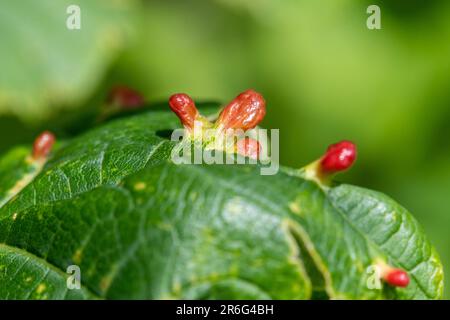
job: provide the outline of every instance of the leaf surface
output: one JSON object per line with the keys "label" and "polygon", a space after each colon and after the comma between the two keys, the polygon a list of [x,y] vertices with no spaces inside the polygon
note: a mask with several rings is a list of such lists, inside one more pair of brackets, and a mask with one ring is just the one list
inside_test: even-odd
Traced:
{"label": "leaf surface", "polygon": [[[46,164],[36,172],[30,166],[27,148],[14,149],[0,160],[0,270],[9,270],[1,278],[0,298],[70,298],[73,293],[63,290],[67,276],[63,274],[69,265],[80,266],[83,291],[77,297],[157,299],[170,298],[306,299],[313,298],[356,299],[433,299],[442,297],[442,267],[436,253],[411,215],[392,200],[378,193],[346,185],[323,188],[315,182],[304,179],[299,171],[287,168],[272,176],[260,176],[260,167],[255,165],[175,165],[170,160],[170,153],[175,143],[167,139],[167,133],[179,126],[177,118],[166,110],[156,109],[122,119],[117,119],[61,144]],[[379,259],[410,271],[412,280],[407,289],[393,289],[385,284],[379,289],[370,289],[367,284],[370,276],[367,270]],[[11,275],[17,261],[26,260],[20,271],[35,274],[46,287],[18,285],[18,278]],[[34,271],[48,268],[51,281]],[[207,115],[215,115],[216,109],[210,108],[202,112]],[[17,184],[24,176],[28,177],[27,184]]]}

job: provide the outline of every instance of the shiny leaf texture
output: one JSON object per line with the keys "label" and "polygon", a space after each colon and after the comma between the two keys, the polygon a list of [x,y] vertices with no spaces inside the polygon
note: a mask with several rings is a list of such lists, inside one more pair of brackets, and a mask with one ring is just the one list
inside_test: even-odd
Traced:
{"label": "shiny leaf texture", "polygon": [[[2,49],[0,53],[0,114],[12,113],[24,120],[36,122],[47,118],[54,112],[77,105],[86,99],[99,82],[110,63],[125,43],[127,33],[130,27],[127,23],[132,7],[121,1],[90,1],[82,0],[75,3],[67,0],[44,0],[40,1],[26,0],[17,1],[5,0],[0,2],[0,36],[2,40]],[[67,20],[72,21],[75,13],[70,6],[76,4],[79,9],[80,30],[67,28]]]}
{"label": "shiny leaf texture", "polygon": [[[71,140],[60,142],[45,165],[37,168],[29,159],[30,148],[20,147],[9,152],[0,161],[0,298],[60,298],[157,299],[175,298],[206,299],[224,298],[231,299],[438,299],[442,297],[443,269],[437,254],[410,213],[389,198],[379,193],[347,185],[324,187],[304,178],[301,170],[283,168],[274,176],[261,176],[259,165],[176,165],[170,161],[170,152],[176,143],[167,138],[171,130],[180,127],[179,121],[166,107],[112,120]],[[371,275],[368,271],[379,260],[404,269],[410,274],[411,282],[407,288],[394,288],[382,283],[379,289],[368,285]],[[67,268],[75,264],[81,269],[81,289],[73,291],[66,288]],[[201,112],[208,116],[217,115],[217,108],[206,108]]]}

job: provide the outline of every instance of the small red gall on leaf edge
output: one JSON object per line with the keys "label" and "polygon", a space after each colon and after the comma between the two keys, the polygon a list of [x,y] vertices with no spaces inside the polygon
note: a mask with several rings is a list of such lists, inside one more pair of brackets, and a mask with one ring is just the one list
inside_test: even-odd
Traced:
{"label": "small red gall on leaf edge", "polygon": [[258,159],[261,151],[261,146],[258,141],[255,140],[247,137],[236,142],[236,152],[244,156],[254,159]]}
{"label": "small red gall on leaf edge", "polygon": [[262,95],[253,90],[249,89],[240,94],[225,107],[220,114],[216,123],[223,129],[237,129],[248,130],[253,128],[259,124],[264,117],[266,112],[265,101]]}
{"label": "small red gall on leaf edge", "polygon": [[325,173],[335,173],[346,170],[351,167],[354,162],[356,158],[356,146],[351,142],[345,140],[329,146],[326,153],[320,161],[321,170]]}
{"label": "small red gall on leaf edge", "polygon": [[199,114],[194,102],[187,94],[181,93],[172,95],[169,99],[169,105],[172,111],[177,115],[184,127],[188,129],[194,129],[195,121]]}
{"label": "small red gall on leaf edge", "polygon": [[145,102],[143,96],[137,91],[128,87],[124,86],[115,86],[111,91],[108,98],[108,102],[109,102],[119,107],[126,109],[131,109],[138,108],[144,105]]}
{"label": "small red gall on leaf edge", "polygon": [[399,269],[392,269],[387,272],[386,273],[383,278],[389,285],[397,287],[403,287],[401,288],[407,287],[410,281],[408,274],[403,270]]}
{"label": "small red gall on leaf edge", "polygon": [[46,158],[50,152],[56,140],[54,134],[48,131],[43,131],[35,140],[33,146],[32,157],[35,159],[39,159]]}

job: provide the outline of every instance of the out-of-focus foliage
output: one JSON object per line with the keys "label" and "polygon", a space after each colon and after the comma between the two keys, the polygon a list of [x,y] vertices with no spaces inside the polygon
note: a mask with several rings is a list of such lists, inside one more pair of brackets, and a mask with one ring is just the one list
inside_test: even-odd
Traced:
{"label": "out-of-focus foliage", "polygon": [[[2,48],[0,52],[0,114],[13,113],[25,120],[42,120],[47,118],[51,111],[63,107],[75,106],[93,92],[108,66],[123,45],[126,28],[126,19],[130,17],[124,2],[112,1],[93,1],[83,0],[79,1],[29,0],[2,0],[0,4],[0,36]],[[76,31],[66,28],[67,8],[72,4],[77,4],[81,9],[81,29]]]}
{"label": "out-of-focus foliage", "polygon": [[[98,88],[88,81],[85,88],[96,91],[89,98],[97,101],[103,98],[106,88],[118,82],[127,84],[140,90],[152,101],[164,99],[173,92],[184,91],[199,97],[229,100],[242,90],[251,87],[263,93],[269,103],[265,126],[281,129],[281,160],[283,164],[299,167],[310,161],[330,143],[344,138],[354,140],[359,146],[359,159],[355,167],[343,180],[386,192],[410,209],[423,225],[441,255],[446,273],[450,274],[450,238],[447,231],[450,225],[450,98],[450,2],[417,0],[408,1],[308,0],[275,0],[157,1],[153,0],[136,3],[138,9],[131,20],[135,36],[109,71]],[[15,132],[7,139],[0,139],[0,151],[15,143],[27,141],[40,128],[24,126],[14,119],[0,118],[1,134]],[[367,7],[372,3],[381,7],[382,30],[366,29]],[[63,125],[69,118],[56,113],[53,120],[41,127],[55,127],[64,134]],[[89,110],[89,103],[82,103],[82,114]],[[450,283],[447,279],[446,292],[450,296]],[[92,74],[101,77],[99,70],[92,70]],[[88,17],[91,9],[86,5],[85,13]],[[36,61],[36,70],[44,67]],[[54,72],[66,72],[55,67]],[[96,49],[93,44],[88,50]]]}

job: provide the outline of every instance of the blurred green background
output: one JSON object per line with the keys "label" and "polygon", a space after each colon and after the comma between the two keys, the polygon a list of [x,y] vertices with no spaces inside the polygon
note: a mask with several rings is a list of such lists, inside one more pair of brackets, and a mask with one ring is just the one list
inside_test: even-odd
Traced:
{"label": "blurred green background", "polygon": [[[69,135],[71,123],[100,106],[111,85],[126,84],[141,91],[149,101],[165,100],[173,92],[186,92],[197,98],[228,101],[245,89],[254,88],[265,96],[269,106],[264,126],[281,129],[281,164],[300,167],[320,156],[328,144],[344,139],[355,140],[359,149],[359,159],[354,169],[340,178],[344,181],[383,191],[397,200],[414,213],[439,251],[448,275],[450,268],[450,2],[417,0],[391,1],[337,0],[301,0],[130,1],[2,0],[0,4],[0,153],[18,143],[29,143],[42,128],[54,129],[60,136]],[[375,3],[381,7],[382,30],[369,30],[366,26],[367,6]],[[68,4],[78,4],[81,9],[81,30],[68,30],[66,26]],[[446,276],[446,298],[450,298],[450,282]]]}

